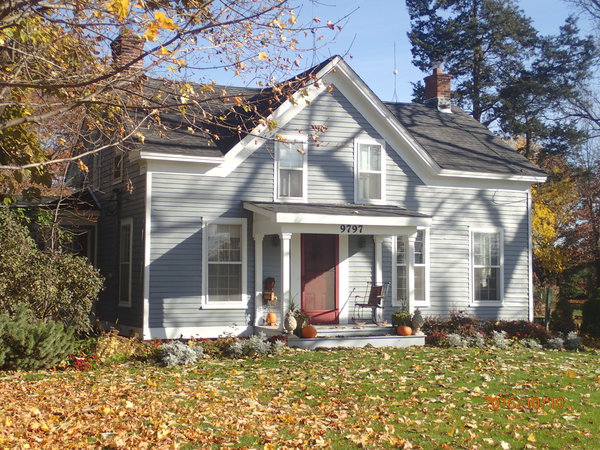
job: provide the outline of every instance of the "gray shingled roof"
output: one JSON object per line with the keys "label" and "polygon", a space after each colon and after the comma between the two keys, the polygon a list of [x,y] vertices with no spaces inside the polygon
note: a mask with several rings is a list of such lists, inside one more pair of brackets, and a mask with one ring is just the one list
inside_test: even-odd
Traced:
{"label": "gray shingled roof", "polygon": [[438,111],[436,107],[414,103],[386,103],[386,105],[398,119],[400,123],[442,169],[460,170],[474,172],[543,176],[545,172],[513,149],[479,122],[459,108],[453,106],[452,113],[445,113]]}
{"label": "gray shingled roof", "polygon": [[368,216],[385,217],[412,217],[429,218],[429,216],[395,206],[382,206],[349,204],[340,205],[322,204],[280,203],[258,202],[244,202],[250,205],[275,213],[315,214],[326,215]]}
{"label": "gray shingled roof", "polygon": [[[411,103],[385,103],[404,128],[442,169],[514,175],[545,176],[544,172],[510,147],[480,123],[459,108],[453,107],[451,114],[439,112],[434,106]],[[208,101],[202,101],[202,108],[215,116],[225,116],[224,128],[202,122],[202,114],[192,114],[185,118],[174,109],[161,112],[161,120],[166,126],[166,131],[155,128],[142,131],[145,136],[144,150],[152,152],[191,156],[221,157],[232,148],[256,125],[259,118],[267,116],[284,102],[287,97],[286,92],[277,94],[271,89],[258,89],[223,86],[215,86],[214,92],[208,94]],[[158,94],[166,97],[179,95],[173,83],[162,80],[148,79],[145,85],[150,98]],[[285,88],[288,92],[305,82],[336,57],[332,57],[286,82]],[[244,97],[256,107],[256,113],[249,113],[234,106],[231,99],[236,96]],[[208,128],[213,133],[221,138],[214,142],[204,130]],[[195,118],[196,122],[190,121],[190,117]]]}

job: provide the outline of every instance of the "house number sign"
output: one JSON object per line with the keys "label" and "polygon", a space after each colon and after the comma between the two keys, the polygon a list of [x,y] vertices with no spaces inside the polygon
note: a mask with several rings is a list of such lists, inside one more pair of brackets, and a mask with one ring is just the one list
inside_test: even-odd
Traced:
{"label": "house number sign", "polygon": [[342,233],[353,234],[362,233],[363,231],[363,225],[340,225],[340,232]]}

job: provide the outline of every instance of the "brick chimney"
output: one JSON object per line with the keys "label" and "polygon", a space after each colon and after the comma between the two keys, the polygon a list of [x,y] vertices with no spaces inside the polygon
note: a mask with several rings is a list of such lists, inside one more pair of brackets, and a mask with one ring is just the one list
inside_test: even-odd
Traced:
{"label": "brick chimney", "polygon": [[[118,68],[123,66],[142,55],[144,51],[145,40],[126,28],[123,28],[120,35],[112,42],[111,47],[113,59],[113,67]],[[144,69],[144,62],[143,58],[141,58],[129,67],[128,66],[128,71],[142,72]]]}
{"label": "brick chimney", "polygon": [[443,73],[442,69],[439,66],[433,69],[433,74],[424,78],[425,86],[425,103],[432,106],[436,107],[440,112],[451,113],[451,75]]}

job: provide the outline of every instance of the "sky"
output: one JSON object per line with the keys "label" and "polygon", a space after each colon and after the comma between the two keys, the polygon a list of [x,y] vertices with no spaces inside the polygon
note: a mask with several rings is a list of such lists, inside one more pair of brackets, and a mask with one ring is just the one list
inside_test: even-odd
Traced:
{"label": "sky", "polygon": [[[338,54],[343,56],[346,61],[372,90],[384,101],[392,101],[407,102],[411,100],[412,88],[410,82],[418,81],[428,74],[422,73],[411,64],[410,46],[407,35],[409,28],[409,19],[404,0],[303,0],[304,5],[298,12],[301,23],[315,16],[325,21],[338,19],[350,14],[341,32],[338,33],[323,31],[328,43],[317,50],[316,54],[308,53],[303,56],[305,65],[300,71],[320,62],[330,56]],[[556,34],[568,15],[576,12],[571,5],[562,0],[522,0],[517,2],[527,16],[532,18],[534,27],[542,34]],[[230,79],[217,77],[216,81],[221,84],[230,85],[240,85],[240,78]],[[591,25],[581,17],[579,23],[581,30],[591,33]],[[396,62],[394,67],[394,52]],[[394,69],[397,73],[394,77]]]}

